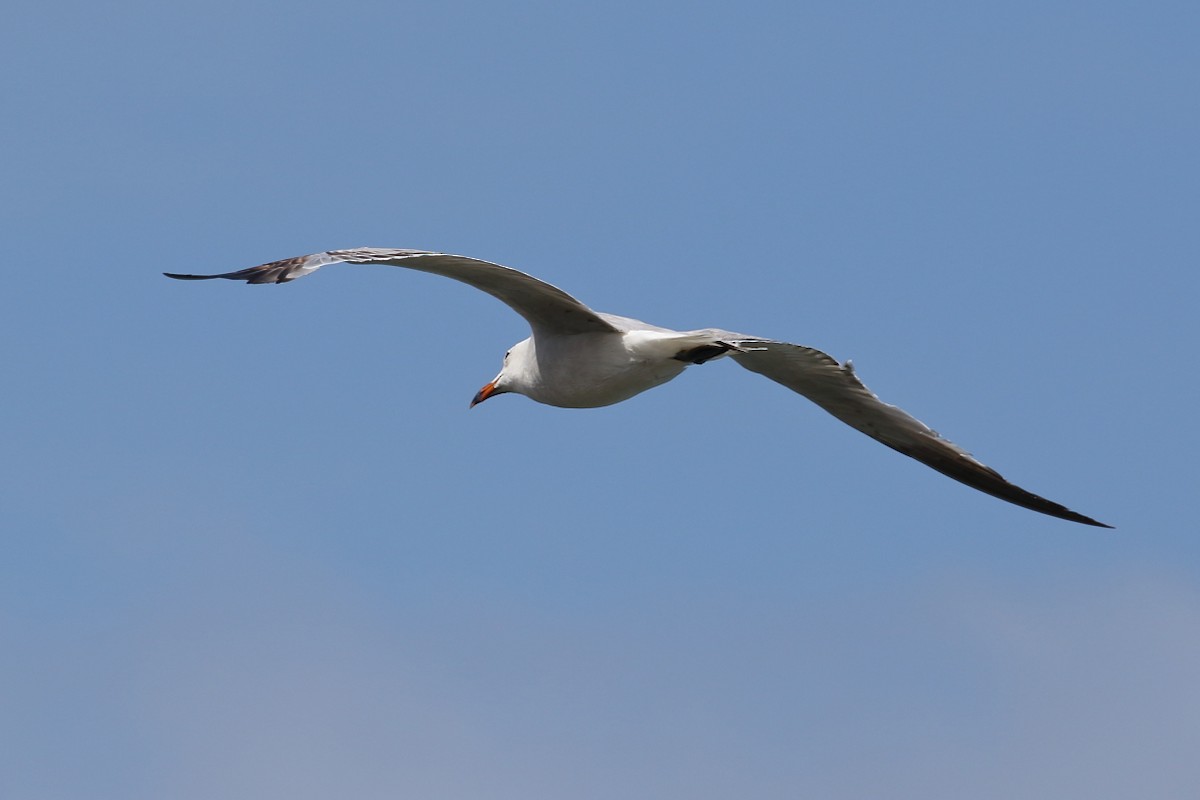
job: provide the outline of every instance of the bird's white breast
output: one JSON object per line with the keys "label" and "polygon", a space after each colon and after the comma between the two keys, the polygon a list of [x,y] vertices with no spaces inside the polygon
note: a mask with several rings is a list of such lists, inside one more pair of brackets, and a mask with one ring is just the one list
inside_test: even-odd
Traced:
{"label": "bird's white breast", "polygon": [[526,354],[524,393],[536,401],[554,406],[578,408],[597,407],[614,404],[666,382],[679,375],[687,365],[670,357],[679,349],[666,341],[675,334],[650,331],[633,331],[620,334],[583,334],[534,339]]}

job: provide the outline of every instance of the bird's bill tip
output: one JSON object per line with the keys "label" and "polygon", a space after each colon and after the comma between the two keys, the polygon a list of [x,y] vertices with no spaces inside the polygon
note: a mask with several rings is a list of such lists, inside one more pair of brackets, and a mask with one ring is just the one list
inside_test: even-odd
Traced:
{"label": "bird's bill tip", "polygon": [[496,381],[491,381],[478,391],[470,403],[470,409],[497,393],[496,385]]}

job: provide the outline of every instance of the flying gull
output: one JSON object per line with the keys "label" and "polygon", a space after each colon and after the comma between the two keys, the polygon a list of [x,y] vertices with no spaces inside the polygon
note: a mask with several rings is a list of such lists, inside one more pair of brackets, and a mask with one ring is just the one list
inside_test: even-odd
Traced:
{"label": "flying gull", "polygon": [[472,398],[471,407],[497,394],[515,392],[547,405],[575,408],[599,407],[617,403],[675,378],[689,366],[725,357],[802,395],[848,425],[954,479],[983,492],[1034,511],[1091,526],[1111,527],[1018,487],[898,407],[882,402],[861,382],[849,361],[843,364],[820,350],[795,344],[716,329],[677,331],[593,310],[556,287],[517,270],[470,257],[409,249],[362,248],[331,251],[277,261],[237,271],[213,275],[163,274],[181,280],[232,279],[254,284],[285,283],[338,263],[380,264],[407,268],[455,279],[497,297],[528,321],[533,334],[506,352],[501,372]]}

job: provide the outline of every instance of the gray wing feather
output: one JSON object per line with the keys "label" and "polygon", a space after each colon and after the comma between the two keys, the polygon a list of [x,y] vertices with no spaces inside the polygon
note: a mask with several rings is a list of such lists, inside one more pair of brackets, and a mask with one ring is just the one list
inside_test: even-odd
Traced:
{"label": "gray wing feather", "polygon": [[572,296],[548,283],[516,270],[486,261],[457,255],[405,249],[359,248],[348,250],[338,250],[282,260],[232,272],[208,275],[163,273],[169,277],[184,280],[199,280],[219,278],[245,281],[252,284],[285,283],[307,275],[325,266],[340,263],[380,264],[407,268],[451,278],[470,285],[499,299],[527,320],[534,329],[566,334],[617,331],[614,326]]}
{"label": "gray wing feather", "polygon": [[1018,487],[956,445],[898,407],[883,402],[862,383],[849,362],[842,364],[822,351],[798,345],[725,333],[722,338],[742,351],[729,353],[743,368],[763,375],[806,397],[842,421],[882,443],[964,484],[1017,505],[1056,517],[1099,527],[1111,527]]}

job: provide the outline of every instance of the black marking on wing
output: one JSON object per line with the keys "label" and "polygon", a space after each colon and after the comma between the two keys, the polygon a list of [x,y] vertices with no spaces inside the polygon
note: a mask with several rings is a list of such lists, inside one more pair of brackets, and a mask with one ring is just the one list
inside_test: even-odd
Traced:
{"label": "black marking on wing", "polygon": [[181,280],[197,280],[222,279],[243,280],[250,284],[270,284],[285,283],[299,277],[298,272],[312,256],[304,256],[285,259],[227,273],[207,275],[167,273],[162,273],[168,277]]}

